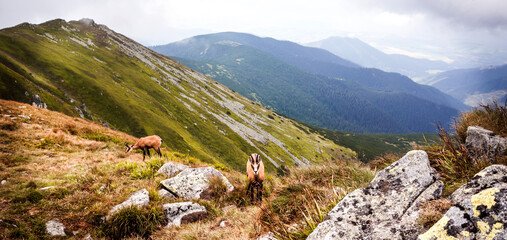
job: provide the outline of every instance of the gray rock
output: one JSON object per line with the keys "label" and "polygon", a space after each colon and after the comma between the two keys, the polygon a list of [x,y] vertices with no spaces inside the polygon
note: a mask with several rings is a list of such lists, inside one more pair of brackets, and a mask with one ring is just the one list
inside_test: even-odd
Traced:
{"label": "gray rock", "polygon": [[45,191],[50,190],[56,187],[54,186],[47,186],[49,187],[45,187],[38,189],[41,191]]}
{"label": "gray rock", "polygon": [[496,157],[503,156],[507,154],[507,138],[497,135],[496,135],[491,131],[478,126],[469,126],[467,130],[466,148],[473,157],[477,159],[483,159],[485,158],[492,162]]}
{"label": "gray rock", "polygon": [[268,233],[261,236],[256,239],[257,240],[277,240],[277,239],[272,232],[268,232]]}
{"label": "gray rock", "polygon": [[87,234],[84,239],[85,240],[93,240],[93,239],[90,234]]}
{"label": "gray rock", "polygon": [[117,205],[112,208],[109,213],[109,216],[126,207],[134,205],[140,207],[149,205],[149,194],[147,190],[143,189],[138,191],[133,194],[125,201],[120,204]]}
{"label": "gray rock", "polygon": [[430,166],[426,151],[409,151],[405,156],[377,174],[370,184],[365,188],[355,190],[343,198],[309,236],[307,239],[413,239],[424,230],[416,222],[420,206],[427,201],[440,198],[443,190],[443,184],[439,179],[438,173]]}
{"label": "gray rock", "polygon": [[46,233],[51,236],[66,236],[64,229],[65,231],[65,226],[56,219],[54,219],[49,221],[46,224]]}
{"label": "gray rock", "polygon": [[189,168],[189,166],[181,164],[171,163],[165,163],[158,171],[158,173],[165,175],[167,177],[171,177],[184,170],[188,168]]}
{"label": "gray rock", "polygon": [[507,166],[501,165],[492,165],[478,173],[464,185],[454,192],[450,197],[453,205],[437,223],[426,232],[418,236],[418,239],[424,240],[435,239],[487,239],[496,240],[507,239],[507,230],[504,228],[507,223]]}
{"label": "gray rock", "polygon": [[39,95],[35,94],[36,95],[32,96],[31,101],[32,101],[32,105],[37,107],[47,109],[47,104],[43,102]]}
{"label": "gray rock", "polygon": [[158,193],[160,197],[161,197],[171,200],[169,199],[174,199],[177,197],[168,191],[164,189],[160,189]]}
{"label": "gray rock", "polygon": [[224,183],[227,187],[228,191],[232,191],[234,188],[226,178],[217,170],[212,167],[202,167],[200,168],[188,168],[184,170],[174,177],[161,181],[161,185],[162,185],[168,190],[180,197],[187,199],[198,199],[202,197],[206,194],[206,191],[209,187],[209,179],[213,177],[217,177],[221,178]]}
{"label": "gray rock", "polygon": [[193,222],[203,219],[207,216],[207,212],[205,207],[196,203],[188,202],[180,202],[176,203],[163,204],[164,212],[168,220],[168,226],[179,226],[182,224]]}
{"label": "gray rock", "polygon": [[7,181],[5,179],[1,181],[2,186],[3,185],[7,183]]}

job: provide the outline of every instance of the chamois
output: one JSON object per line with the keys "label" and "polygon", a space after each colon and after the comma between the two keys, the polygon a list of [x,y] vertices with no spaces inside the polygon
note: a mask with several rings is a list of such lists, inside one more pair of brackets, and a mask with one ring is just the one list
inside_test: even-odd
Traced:
{"label": "chamois", "polygon": [[249,156],[246,167],[248,179],[249,181],[247,189],[247,196],[250,192],[250,196],[252,203],[254,200],[254,191],[257,187],[257,199],[262,201],[262,195],[264,176],[264,166],[261,158],[259,154],[254,153]]}
{"label": "chamois", "polygon": [[129,146],[126,142],[125,145],[127,147],[126,152],[128,153],[132,151],[132,150],[141,149],[143,150],[143,161],[145,160],[145,156],[146,154],[151,158],[150,154],[149,149],[152,148],[157,152],[160,157],[162,156],[160,149],[161,144],[162,140],[159,136],[155,135],[151,135],[151,136],[144,137],[139,139],[136,144]]}

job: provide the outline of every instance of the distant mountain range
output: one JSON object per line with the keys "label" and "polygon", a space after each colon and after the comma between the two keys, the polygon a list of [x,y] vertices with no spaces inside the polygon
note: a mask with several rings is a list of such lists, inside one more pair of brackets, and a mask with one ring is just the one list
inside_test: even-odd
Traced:
{"label": "distant mountain range", "polygon": [[[261,154],[265,160],[266,168],[274,171],[275,167],[282,165],[308,164],[323,158],[346,158],[355,156],[353,151],[337,145],[332,141],[312,131],[306,126],[266,108],[232,91],[223,85],[171,59],[153,51],[103,25],[95,24],[90,18],[80,21],[53,20],[39,25],[26,23],[0,30],[0,98],[33,104],[73,116],[90,120],[140,137],[153,134],[160,135],[164,141],[163,146],[186,155],[194,156],[213,165],[224,166],[242,171],[249,154],[256,152]],[[61,129],[72,129],[72,126],[62,126]]]}
{"label": "distant mountain range", "polygon": [[327,50],[336,55],[342,57],[365,67],[373,68],[377,68],[387,72],[396,72],[413,78],[418,79],[428,76],[431,72],[436,70],[440,71],[452,69],[450,65],[442,61],[434,61],[426,59],[415,58],[399,54],[387,54],[356,38],[340,37],[331,37],[323,40],[306,44],[306,46],[315,47]]}
{"label": "distant mountain range", "polygon": [[438,122],[445,125],[457,114],[457,109],[466,108],[463,104],[449,96],[433,88],[415,83],[408,78],[396,73],[387,73],[377,69],[366,69],[322,49],[307,47],[294,43],[267,38],[260,38],[249,34],[228,32],[198,36],[166,45],[151,47],[157,52],[174,57],[180,62],[217,80],[241,94],[272,108],[281,113],[313,125],[333,129],[357,132],[392,133],[417,132],[435,132],[434,122]]}
{"label": "distant mountain range", "polygon": [[500,66],[493,66],[484,68],[462,69],[449,71],[437,74],[431,77],[426,78],[421,82],[432,86],[462,101],[469,106],[477,106],[482,103],[493,101],[495,99],[500,103],[504,103],[507,98],[507,65]]}

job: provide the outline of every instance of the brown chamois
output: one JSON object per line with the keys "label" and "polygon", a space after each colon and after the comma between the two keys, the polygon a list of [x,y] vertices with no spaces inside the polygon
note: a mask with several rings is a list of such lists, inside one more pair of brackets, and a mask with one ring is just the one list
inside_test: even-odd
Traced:
{"label": "brown chamois", "polygon": [[254,202],[254,190],[257,189],[257,199],[262,201],[262,196],[264,176],[264,166],[261,158],[259,154],[253,152],[250,156],[247,162],[246,169],[249,182],[247,189],[247,197],[249,193],[250,195],[251,201]]}
{"label": "brown chamois", "polygon": [[152,148],[157,152],[160,157],[162,156],[160,149],[161,144],[162,140],[159,136],[155,135],[151,135],[151,136],[144,137],[139,139],[136,144],[134,144],[130,146],[126,143],[125,144],[127,148],[126,152],[128,153],[132,151],[132,150],[141,149],[143,150],[143,161],[145,160],[145,156],[146,154],[151,158],[150,154],[149,149]]}

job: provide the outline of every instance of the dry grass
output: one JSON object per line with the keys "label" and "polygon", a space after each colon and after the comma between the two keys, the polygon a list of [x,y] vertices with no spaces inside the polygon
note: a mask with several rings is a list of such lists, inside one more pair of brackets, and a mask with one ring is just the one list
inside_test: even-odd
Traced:
{"label": "dry grass", "polygon": [[479,108],[475,109],[470,112],[464,113],[455,121],[454,128],[456,134],[449,133],[444,128],[438,127],[439,131],[440,143],[435,144],[422,147],[428,154],[431,166],[435,168],[439,173],[445,185],[444,196],[447,196],[459,187],[464,184],[477,173],[486,167],[493,164],[507,164],[507,156],[499,156],[495,159],[474,159],[469,153],[465,146],[466,138],[466,133],[468,126],[477,125],[505,136],[507,129],[507,105],[502,106],[495,102],[488,105],[483,105]]}
{"label": "dry grass", "polygon": [[[195,167],[205,166],[200,160],[184,154],[163,150],[163,158],[155,157],[144,162],[140,153],[125,154],[123,142],[135,142],[137,138],[80,119],[14,102],[0,100],[0,180],[7,180],[6,184],[0,186],[0,235],[9,239],[30,238],[45,238],[45,222],[57,217],[66,227],[68,235],[75,239],[81,239],[89,233],[96,240],[110,235],[138,239],[150,236],[154,239],[253,239],[271,230],[281,239],[304,239],[325,216],[328,211],[349,191],[367,184],[374,177],[374,171],[356,161],[324,160],[322,165],[305,168],[286,168],[281,176],[267,174],[264,184],[264,201],[253,205],[246,196],[247,179],[245,175],[221,165],[216,165],[235,187],[233,192],[226,194],[224,184],[218,179],[212,179],[208,199],[197,201],[208,209],[208,219],[178,227],[164,228],[162,222],[140,226],[137,218],[131,218],[139,209],[132,209],[123,213],[117,220],[132,227],[126,235],[122,235],[123,229],[110,227],[103,219],[112,207],[128,198],[130,194],[142,188],[149,190],[151,200],[149,209],[140,209],[140,215],[150,218],[150,209],[160,209],[164,203],[179,200],[167,200],[158,196],[158,184],[164,178],[156,174],[156,170],[167,161],[182,163]],[[48,190],[40,190],[48,186],[55,186]],[[224,220],[226,226],[219,226]]]}
{"label": "dry grass", "polygon": [[350,161],[331,161],[327,160],[321,165],[313,166],[305,168],[290,168],[287,176],[281,178],[279,186],[274,190],[273,195],[262,207],[262,214],[260,218],[264,228],[269,231],[273,232],[278,239],[305,239],[325,217],[330,210],[350,191],[357,188],[366,186],[373,178],[375,173],[365,166],[358,162]]}
{"label": "dry grass", "polygon": [[451,201],[447,199],[438,199],[436,200],[428,201],[421,206],[419,214],[418,223],[422,225],[423,227],[427,229],[434,225],[438,220],[440,220],[445,213],[452,205]]}

